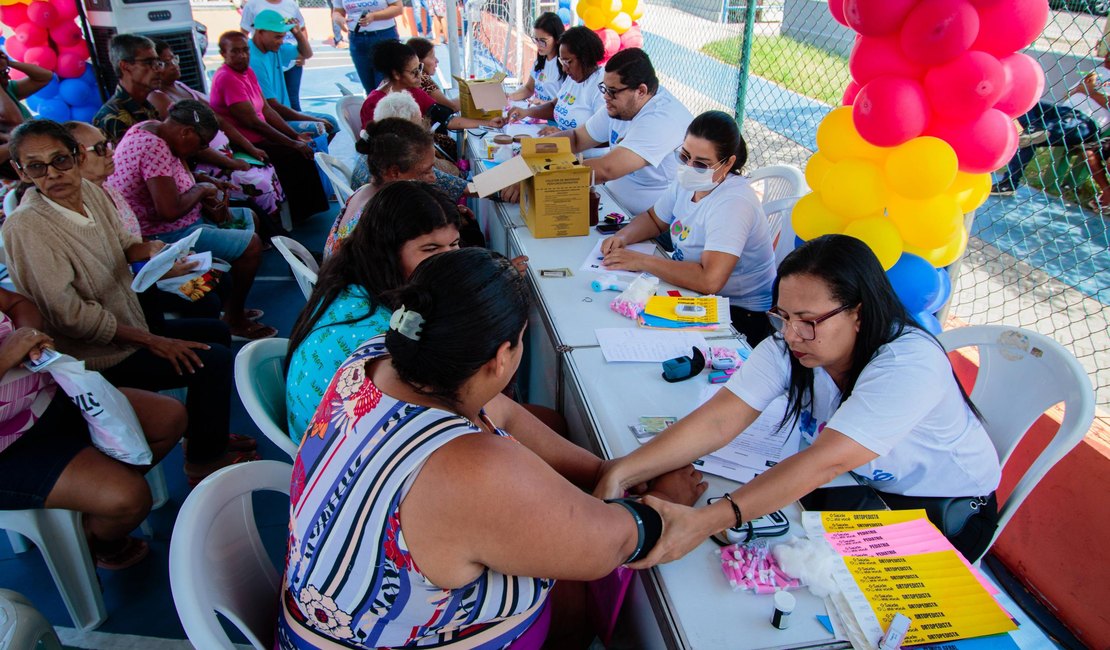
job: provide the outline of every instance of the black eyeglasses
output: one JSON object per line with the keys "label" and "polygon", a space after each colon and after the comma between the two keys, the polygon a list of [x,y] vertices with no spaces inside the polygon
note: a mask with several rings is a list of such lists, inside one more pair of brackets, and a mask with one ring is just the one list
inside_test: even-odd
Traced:
{"label": "black eyeglasses", "polygon": [[406,70],[405,72],[415,77],[420,77],[423,72],[424,68],[423,63],[419,63],[414,69],[410,70]]}
{"label": "black eyeglasses", "polygon": [[160,59],[155,57],[150,57],[142,59],[124,59],[136,64],[145,65],[155,70],[159,70],[164,69],[166,63]]}
{"label": "black eyeglasses", "polygon": [[773,310],[766,312],[771,325],[780,334],[784,334],[787,324],[791,325],[792,329],[802,340],[811,341],[815,339],[816,333],[816,326],[822,322],[852,307],[854,305],[844,305],[836,309],[814,319],[796,320],[787,319]]}
{"label": "black eyeglasses", "polygon": [[599,83],[598,88],[602,95],[607,97],[614,98],[621,92],[632,89],[632,87],[615,88],[611,88],[607,86],[603,83]]}
{"label": "black eyeglasses", "polygon": [[723,161],[719,161],[716,163],[710,164],[692,159],[688,153],[680,147],[673,152],[677,160],[680,164],[701,170],[714,169],[720,165]]}
{"label": "black eyeglasses", "polygon": [[85,147],[85,151],[96,153],[99,157],[104,157],[114,150],[114,146],[112,142],[108,140],[104,140],[91,146]]}
{"label": "black eyeglasses", "polygon": [[73,154],[64,154],[56,156],[53,160],[46,163],[42,162],[35,162],[25,165],[17,164],[18,169],[30,178],[35,179],[44,177],[47,173],[47,168],[52,167],[59,171],[68,171],[74,168],[76,161],[76,156]]}

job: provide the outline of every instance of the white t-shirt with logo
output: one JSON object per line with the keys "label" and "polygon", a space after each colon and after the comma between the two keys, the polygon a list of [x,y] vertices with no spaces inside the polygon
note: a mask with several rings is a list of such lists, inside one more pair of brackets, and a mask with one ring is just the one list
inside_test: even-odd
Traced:
{"label": "white t-shirt with logo", "polygon": [[[836,430],[879,456],[852,472],[879,491],[910,496],[954,497],[959,496],[986,496],[997,488],[1001,474],[997,453],[984,428],[965,403],[944,352],[932,338],[917,328],[908,328],[900,337],[880,348],[861,373],[848,399],[840,404],[840,392],[829,375],[821,368],[814,369],[814,403],[804,406],[798,423],[804,449],[826,427]],[[758,411],[788,391],[790,368],[789,352],[781,338],[773,335],[757,345],[748,359],[726,385],[736,395]]]}
{"label": "white t-shirt with logo", "polygon": [[533,84],[535,99],[542,103],[555,100],[563,80],[560,76],[557,56],[546,60],[542,70],[532,70]]}
{"label": "white t-shirt with logo", "polygon": [[[1110,124],[1110,110],[1102,106],[1088,95],[1083,93],[1075,93],[1065,98],[1061,103],[1087,115],[1093,120],[1101,130]],[[1110,69],[1103,65],[1092,70],[1096,77],[1095,85],[1098,91],[1110,97]]]}
{"label": "white t-shirt with logo", "polygon": [[730,304],[754,311],[765,311],[771,308],[771,288],[776,272],[776,267],[769,226],[759,201],[746,178],[730,173],[722,183],[698,202],[692,202],[694,192],[683,188],[675,181],[661,194],[654,207],[655,213],[661,220],[670,224],[671,241],[674,247],[673,259],[680,261],[700,262],[704,251],[727,253],[739,258],[720,294],[729,298]]}
{"label": "white t-shirt with logo", "polygon": [[647,165],[624,176],[607,182],[606,186],[624,208],[634,214],[638,214],[653,206],[675,176],[677,162],[671,154],[682,143],[687,128],[693,117],[681,102],[660,86],[655,94],[630,121],[610,118],[604,105],[586,122],[586,129],[592,140],[609,143],[610,148],[623,147],[637,154],[646,161]]}
{"label": "white t-shirt with logo", "polygon": [[[402,0],[333,0],[332,6],[337,9],[343,9],[346,13],[346,20],[349,31],[354,35],[361,15],[365,12],[374,12],[381,11],[393,5],[400,5]],[[395,18],[388,18],[370,22],[367,26],[361,28],[360,32],[365,31],[369,32],[385,30],[396,26]]]}
{"label": "white t-shirt with logo", "polygon": [[[240,27],[253,34],[253,24],[257,14],[265,10],[274,10],[286,19],[291,19],[300,27],[305,27],[305,19],[298,4],[295,0],[282,0],[276,4],[272,3],[267,0],[249,0],[243,7],[241,18]],[[283,43],[292,45],[296,47],[297,43],[296,39],[291,32],[286,32]]]}
{"label": "white t-shirt with logo", "polygon": [[571,130],[584,123],[600,109],[604,109],[604,98],[597,86],[602,80],[604,72],[603,67],[598,67],[596,71],[582,82],[576,82],[568,75],[563,82],[557,93],[554,109],[554,120],[558,128],[562,130]]}

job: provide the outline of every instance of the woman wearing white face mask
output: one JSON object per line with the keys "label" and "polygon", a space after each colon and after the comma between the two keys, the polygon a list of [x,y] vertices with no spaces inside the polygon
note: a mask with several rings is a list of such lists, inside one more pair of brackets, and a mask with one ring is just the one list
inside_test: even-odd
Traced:
{"label": "woman wearing white face mask", "polygon": [[[771,332],[765,314],[771,303],[771,288],[776,269],[770,230],[759,200],[746,179],[738,174],[747,160],[747,148],[732,117],[720,111],[709,111],[698,116],[689,124],[683,144],[674,152],[679,163],[675,179],[653,207],[635,217],[626,228],[603,242],[604,264],[607,268],[650,273],[669,283],[705,294],[723,295],[729,298],[732,323],[754,346]],[[624,248],[630,244],[647,240],[669,232],[674,249],[673,259],[641,254]]]}

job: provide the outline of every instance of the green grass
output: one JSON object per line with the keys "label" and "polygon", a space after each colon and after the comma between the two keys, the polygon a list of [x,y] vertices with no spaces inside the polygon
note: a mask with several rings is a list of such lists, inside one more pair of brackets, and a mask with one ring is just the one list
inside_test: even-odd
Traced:
{"label": "green grass", "polygon": [[[1097,194],[1097,187],[1088,174],[1079,174],[1087,177],[1076,187],[1075,178],[1060,164],[1068,155],[1068,147],[1046,147],[1038,149],[1035,157],[1025,168],[1024,173],[1025,179],[1031,187],[1042,189],[1048,194],[1061,197],[1068,201],[1083,206]],[[1073,169],[1078,169],[1087,164],[1080,157],[1069,159]],[[1059,165],[1061,170],[1061,177],[1057,179],[1055,171]]]}
{"label": "green grass", "polygon": [[[819,48],[779,35],[768,36],[756,35],[752,43],[751,73],[775,82],[795,92],[812,98],[830,105],[838,105],[850,78],[847,59]],[[700,51],[730,65],[739,65],[742,35],[707,43]]]}

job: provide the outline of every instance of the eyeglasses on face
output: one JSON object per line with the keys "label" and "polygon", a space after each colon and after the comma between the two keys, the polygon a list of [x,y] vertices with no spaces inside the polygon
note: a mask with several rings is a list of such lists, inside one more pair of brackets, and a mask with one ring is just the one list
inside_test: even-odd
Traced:
{"label": "eyeglasses on face", "polygon": [[627,90],[629,90],[633,87],[614,88],[608,87],[603,83],[599,83],[598,88],[602,95],[607,97],[614,98],[620,93]]}
{"label": "eyeglasses on face", "polygon": [[35,162],[24,165],[18,164],[18,169],[30,178],[35,179],[44,177],[47,173],[49,166],[59,171],[68,171],[74,168],[76,160],[75,154],[62,154],[57,156],[49,162]]}
{"label": "eyeglasses on face", "polygon": [[692,158],[681,146],[673,152],[677,160],[680,164],[701,170],[714,169],[721,165],[722,161],[711,164],[692,159]]}
{"label": "eyeglasses on face", "polygon": [[171,56],[160,59],[163,63],[164,66],[173,65],[177,66],[180,62],[180,57],[177,55],[171,55]]}
{"label": "eyeglasses on face", "polygon": [[423,63],[418,63],[414,69],[404,71],[414,77],[420,77],[423,72],[424,68]]}
{"label": "eyeglasses on face", "polygon": [[805,341],[811,341],[815,339],[817,325],[830,318],[852,307],[852,305],[844,305],[814,319],[803,319],[791,320],[773,310],[766,312],[771,325],[779,334],[784,334],[788,323],[792,328],[795,334]]}
{"label": "eyeglasses on face", "polygon": [[165,67],[166,63],[160,59],[155,57],[147,57],[149,58],[137,59],[124,59],[133,63],[147,66],[155,70],[160,70]]}
{"label": "eyeglasses on face", "polygon": [[114,150],[114,146],[112,142],[107,139],[90,146],[85,147],[85,151],[92,152],[101,157],[105,157],[106,155]]}

